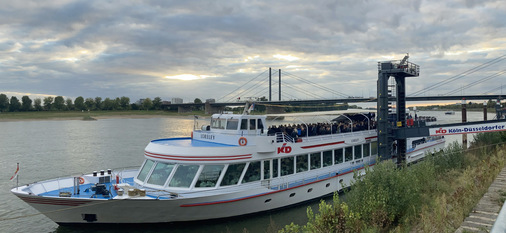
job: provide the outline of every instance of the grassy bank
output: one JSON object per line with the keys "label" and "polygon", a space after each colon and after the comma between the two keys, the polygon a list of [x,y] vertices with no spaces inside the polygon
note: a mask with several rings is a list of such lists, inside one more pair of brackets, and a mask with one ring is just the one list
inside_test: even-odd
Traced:
{"label": "grassy bank", "polygon": [[399,169],[391,161],[379,163],[373,170],[368,170],[366,175],[362,180],[355,183],[347,195],[346,203],[339,200],[335,194],[333,203],[320,202],[319,214],[314,214],[312,210],[308,208],[308,223],[303,226],[292,224],[287,226],[279,232],[409,232],[413,231],[432,232],[454,232],[483,195],[505,164],[506,156],[503,144],[506,140],[506,133],[495,133],[479,134],[470,148],[464,152],[457,143],[451,145],[442,153],[428,158],[424,161],[412,166]]}
{"label": "grassy bank", "polygon": [[197,111],[186,113],[178,113],[174,111],[158,111],[133,110],[129,111],[92,111],[88,112],[70,111],[42,111],[20,112],[4,112],[0,113],[0,121],[17,120],[39,120],[62,119],[82,119],[90,117],[95,118],[115,117],[138,116],[140,117],[145,116],[177,116],[200,115],[204,115],[204,111]]}

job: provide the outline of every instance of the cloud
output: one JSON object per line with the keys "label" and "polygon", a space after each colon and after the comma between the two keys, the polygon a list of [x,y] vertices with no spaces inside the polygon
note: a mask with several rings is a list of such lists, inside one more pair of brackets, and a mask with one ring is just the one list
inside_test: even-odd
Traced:
{"label": "cloud", "polygon": [[[421,77],[408,80],[408,93],[445,79],[506,53],[506,3],[500,0],[494,1],[453,0],[449,1],[421,0],[408,2],[399,0],[383,1],[270,1],[131,1],[109,2],[96,0],[84,1],[63,0],[53,1],[3,1],[0,15],[0,93],[39,93],[77,97],[107,97],[128,96],[132,99],[160,96],[168,99],[172,97],[195,98],[219,98],[243,85],[271,67],[275,70],[279,69],[349,95],[375,95],[378,62],[387,59],[400,59],[409,51],[412,61],[421,65]],[[301,81],[293,80],[287,75],[285,82],[296,90],[285,87],[287,97],[309,98],[303,89],[330,99],[335,93],[314,89]],[[468,92],[481,93],[494,85],[485,83]],[[248,94],[266,95],[266,83],[257,88]],[[488,74],[484,72],[470,76],[464,85]],[[454,89],[451,85],[434,91],[430,94],[444,93]],[[181,76],[189,73],[199,79],[182,81]],[[500,63],[490,69],[500,69]],[[181,79],[167,79],[166,76]]]}

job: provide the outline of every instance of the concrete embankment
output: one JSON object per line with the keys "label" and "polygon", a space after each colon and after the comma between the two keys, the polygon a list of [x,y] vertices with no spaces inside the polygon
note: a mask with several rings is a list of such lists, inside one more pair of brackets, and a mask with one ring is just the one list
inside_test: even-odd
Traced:
{"label": "concrete embankment", "polygon": [[501,221],[506,222],[506,217],[503,216],[504,219],[498,219],[499,213],[503,204],[505,198],[506,192],[506,167],[504,167],[491,185],[488,190],[473,209],[469,215],[464,221],[461,225],[456,231],[456,233],[469,232],[489,232],[496,221]]}

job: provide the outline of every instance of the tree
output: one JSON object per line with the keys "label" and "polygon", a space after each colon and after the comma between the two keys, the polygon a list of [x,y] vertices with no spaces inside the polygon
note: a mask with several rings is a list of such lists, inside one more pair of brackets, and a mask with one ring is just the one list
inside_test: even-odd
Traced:
{"label": "tree", "polygon": [[130,110],[131,108],[130,101],[129,97],[126,97],[124,96],[120,98],[120,105],[122,109],[126,110]]}
{"label": "tree", "polygon": [[[195,104],[202,104],[202,100],[199,98],[195,98],[194,101]],[[199,106],[200,107],[196,107],[196,110],[200,110],[203,108]]]}
{"label": "tree", "polygon": [[22,101],[21,110],[24,111],[28,111],[32,110],[32,100],[28,97],[30,96],[24,96],[22,97]]}
{"label": "tree", "polygon": [[56,96],[54,100],[53,107],[55,109],[61,111],[65,109],[65,101],[63,97],[61,96],[57,96],[57,98]]}
{"label": "tree", "polygon": [[102,98],[100,97],[95,97],[95,106],[97,110],[102,110],[102,103],[103,105],[102,101]]}
{"label": "tree", "polygon": [[9,107],[9,101],[8,97],[4,94],[0,94],[0,111],[3,112],[8,111]]}
{"label": "tree", "polygon": [[109,98],[105,98],[105,99],[102,104],[102,109],[105,110],[112,110],[113,108],[113,100],[112,100]]}
{"label": "tree", "polygon": [[115,99],[113,103],[114,103],[113,108],[115,110],[121,110],[122,108],[121,104],[120,106],[121,102],[121,101],[119,97],[115,98]]}
{"label": "tree", "polygon": [[41,111],[43,110],[42,105],[42,100],[40,98],[36,98],[35,100],[34,98],[34,109],[37,111]]}
{"label": "tree", "polygon": [[44,107],[45,110],[48,111],[52,109],[52,104],[54,100],[54,98],[49,96],[50,97],[46,97],[43,99]]}
{"label": "tree", "polygon": [[74,108],[72,101],[72,100],[71,98],[67,98],[65,102],[66,102],[66,108],[69,110],[73,110]]}
{"label": "tree", "polygon": [[159,110],[161,109],[162,99],[159,97],[155,97],[153,101],[152,100],[153,106],[153,107],[155,110]]}
{"label": "tree", "polygon": [[77,97],[74,101],[74,106],[76,110],[80,111],[85,110],[84,98],[81,96]]}
{"label": "tree", "polygon": [[10,100],[9,109],[10,112],[16,112],[20,110],[21,106],[21,104],[17,98],[18,97],[12,96]]}
{"label": "tree", "polygon": [[93,98],[86,98],[84,104],[87,110],[94,110],[95,104],[95,103]]}
{"label": "tree", "polygon": [[144,110],[148,110],[152,108],[153,104],[153,103],[150,98],[147,98],[143,101],[142,106]]}

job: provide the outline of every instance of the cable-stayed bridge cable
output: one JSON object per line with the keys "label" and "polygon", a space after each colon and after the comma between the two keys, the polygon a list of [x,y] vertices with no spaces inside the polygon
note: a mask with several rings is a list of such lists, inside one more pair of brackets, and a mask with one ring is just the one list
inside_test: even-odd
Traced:
{"label": "cable-stayed bridge cable", "polygon": [[263,72],[258,75],[254,78],[245,83],[237,88],[231,92],[220,98],[218,100],[224,99],[226,96],[230,95],[236,91],[243,87],[249,83],[253,81],[264,74],[265,73],[267,72],[267,70]]}
{"label": "cable-stayed bridge cable", "polygon": [[486,77],[475,81],[468,84],[464,86],[453,90],[443,95],[451,95],[459,92],[463,90],[474,86],[478,84],[489,80],[499,76],[505,73],[506,71],[506,70],[502,70],[492,75],[490,75]]}
{"label": "cable-stayed bridge cable", "polygon": [[486,62],[479,65],[447,79],[424,88],[413,93],[409,96],[416,96],[420,95],[426,91],[428,90],[432,90],[443,85],[464,77],[468,75],[476,72],[483,69],[500,62],[504,60],[506,57],[506,55],[503,55]]}
{"label": "cable-stayed bridge cable", "polygon": [[346,98],[350,96],[344,93],[337,91],[331,89],[322,85],[316,83],[302,78],[295,75],[287,72],[282,72],[284,73],[291,77],[295,78],[301,81],[309,84],[326,91],[336,95],[341,96]]}

